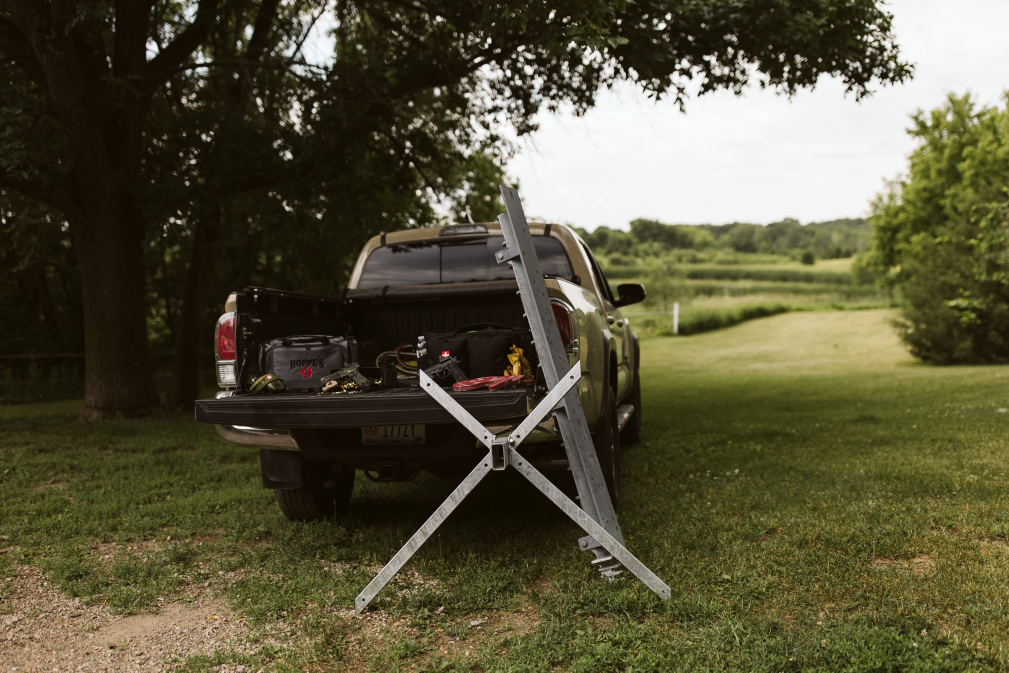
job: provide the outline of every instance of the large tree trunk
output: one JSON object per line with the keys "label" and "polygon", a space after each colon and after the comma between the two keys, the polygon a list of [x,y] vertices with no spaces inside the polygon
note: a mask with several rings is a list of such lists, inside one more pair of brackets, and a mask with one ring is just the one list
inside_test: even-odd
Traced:
{"label": "large tree trunk", "polygon": [[199,394],[201,366],[200,350],[205,341],[203,331],[207,301],[208,285],[212,264],[210,227],[200,220],[194,235],[190,262],[187,274],[178,325],[173,369],[172,384],[164,405],[171,410],[192,409]]}
{"label": "large tree trunk", "polygon": [[[145,120],[154,92],[198,50],[218,17],[219,0],[200,0],[191,23],[149,58],[154,0],[117,0],[112,25],[104,2],[102,12],[83,11],[85,3],[32,0],[4,0],[0,5],[0,55],[46,92],[45,109],[59,123],[66,141],[66,184],[7,177],[21,190],[65,213],[79,258],[86,367],[83,419],[98,419],[141,410],[160,401],[154,385],[147,338],[143,254],[144,216],[135,199],[141,198]],[[265,2],[250,43],[265,44],[279,2]],[[114,41],[106,39],[113,24]],[[0,176],[6,176],[6,169],[0,165]]]}
{"label": "large tree trunk", "polygon": [[99,419],[139,411],[160,401],[153,380],[146,326],[142,215],[133,200],[141,163],[143,125],[150,96],[131,93],[118,100],[118,106],[103,106],[102,92],[109,75],[141,81],[146,65],[148,6],[138,1],[122,3],[117,8],[113,72],[109,72],[102,44],[89,44],[87,32],[72,33],[76,3],[43,3],[30,0],[9,1],[12,17],[33,49],[56,117],[63,129],[72,161],[69,192],[58,206],[66,214],[75,243],[80,266],[85,348],[85,398],[81,419]]}
{"label": "large tree trunk", "polygon": [[143,252],[139,226],[123,221],[121,209],[111,208],[105,212],[100,224],[93,221],[92,213],[70,220],[80,264],[86,362],[84,407],[80,419],[97,420],[115,416],[118,411],[132,415],[160,401],[153,380],[145,318]]}

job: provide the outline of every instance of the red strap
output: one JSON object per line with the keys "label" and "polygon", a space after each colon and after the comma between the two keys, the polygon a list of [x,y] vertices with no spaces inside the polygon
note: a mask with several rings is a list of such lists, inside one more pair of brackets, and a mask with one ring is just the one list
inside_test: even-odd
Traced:
{"label": "red strap", "polygon": [[454,383],[452,387],[454,391],[469,391],[487,388],[492,391],[508,388],[512,388],[521,385],[533,385],[533,380],[526,380],[523,375],[513,375],[509,376],[492,376],[470,379]]}
{"label": "red strap", "polygon": [[454,391],[467,391],[476,390],[487,387],[505,377],[495,376],[489,376],[465,380],[454,383],[452,387]]}
{"label": "red strap", "polygon": [[514,375],[508,376],[499,377],[500,380],[488,386],[489,390],[494,391],[505,388],[511,388],[516,386],[524,379],[524,375]]}

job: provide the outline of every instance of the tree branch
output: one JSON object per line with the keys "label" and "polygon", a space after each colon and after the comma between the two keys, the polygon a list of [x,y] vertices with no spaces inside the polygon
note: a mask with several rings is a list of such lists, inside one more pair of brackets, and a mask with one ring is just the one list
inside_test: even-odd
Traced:
{"label": "tree branch", "polygon": [[0,189],[7,189],[18,192],[28,197],[46,204],[68,215],[73,210],[75,201],[69,184],[50,185],[40,179],[26,180],[12,175],[0,166]]}
{"label": "tree branch", "polygon": [[145,87],[149,92],[153,91],[197,50],[208,35],[210,26],[216,16],[219,0],[202,0],[199,4],[196,16],[192,24],[188,27],[170,43],[153,59],[148,63],[145,69]]}
{"label": "tree branch", "polygon": [[205,68],[256,68],[276,70],[289,70],[293,67],[302,67],[308,69],[312,69],[322,72],[327,72],[326,68],[298,60],[286,59],[270,63],[255,62],[243,59],[216,59],[212,61],[182,64],[171,70],[170,74]]}
{"label": "tree branch", "polygon": [[0,51],[8,57],[37,84],[46,87],[47,81],[44,70],[32,46],[26,37],[16,26],[7,14],[0,13]]}
{"label": "tree branch", "polygon": [[117,0],[115,14],[116,25],[113,72],[114,76],[120,78],[143,75],[147,65],[146,56],[146,48],[148,36],[148,27],[153,7],[153,1],[127,0]]}
{"label": "tree branch", "polygon": [[259,60],[269,44],[269,41],[280,0],[263,0],[255,20],[253,32],[246,50],[246,55],[249,60]]}
{"label": "tree branch", "polygon": [[304,45],[318,21],[328,8],[327,6],[324,6],[318,13],[313,15],[308,27],[302,36],[297,42],[291,56],[292,59],[297,58],[300,53]]}
{"label": "tree branch", "polygon": [[88,87],[92,93],[97,94],[104,92],[110,72],[108,57],[101,34],[101,27],[92,17],[85,24],[72,32],[71,37],[74,50],[83,75]]}

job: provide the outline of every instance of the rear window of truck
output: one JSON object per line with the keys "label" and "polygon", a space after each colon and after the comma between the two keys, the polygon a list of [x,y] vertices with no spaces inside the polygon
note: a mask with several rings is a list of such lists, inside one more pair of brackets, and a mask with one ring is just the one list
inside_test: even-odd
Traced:
{"label": "rear window of truck", "polygon": [[[458,240],[431,240],[389,245],[377,248],[367,258],[358,286],[362,288],[503,280],[514,279],[514,274],[509,264],[498,264],[494,256],[502,248],[503,236],[488,236]],[[542,273],[549,276],[569,278],[573,276],[572,266],[559,240],[546,236],[535,236],[533,239]]]}

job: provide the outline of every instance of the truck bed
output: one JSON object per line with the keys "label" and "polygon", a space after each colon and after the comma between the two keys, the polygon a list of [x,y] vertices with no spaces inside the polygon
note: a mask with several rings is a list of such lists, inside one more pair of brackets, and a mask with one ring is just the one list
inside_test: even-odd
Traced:
{"label": "truck bed", "polygon": [[[217,399],[203,399],[196,402],[195,414],[198,421],[226,425],[289,428],[342,428],[378,425],[434,424],[455,422],[451,415],[426,393],[416,387],[351,394],[286,393],[267,395],[239,395]],[[530,411],[530,390],[523,388],[495,391],[482,390],[461,392],[446,391],[478,420],[486,421],[525,415]]]}

